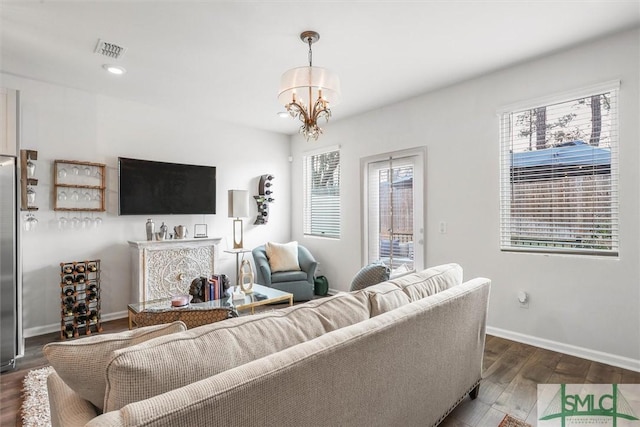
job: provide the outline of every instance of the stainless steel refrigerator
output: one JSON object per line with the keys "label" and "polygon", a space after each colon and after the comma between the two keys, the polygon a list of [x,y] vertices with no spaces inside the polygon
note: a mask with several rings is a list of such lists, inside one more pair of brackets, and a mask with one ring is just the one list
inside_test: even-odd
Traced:
{"label": "stainless steel refrigerator", "polygon": [[13,157],[0,155],[0,373],[15,367],[15,358],[18,353],[17,302],[18,279],[17,260],[17,232],[17,189],[16,185],[17,175],[17,159]]}

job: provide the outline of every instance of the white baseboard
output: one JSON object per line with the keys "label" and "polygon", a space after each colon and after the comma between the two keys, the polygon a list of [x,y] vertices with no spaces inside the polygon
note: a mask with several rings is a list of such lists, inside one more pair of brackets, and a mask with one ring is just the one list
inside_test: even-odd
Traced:
{"label": "white baseboard", "polygon": [[[24,338],[32,337],[60,331],[60,323],[53,324],[24,329],[23,334]],[[128,311],[122,311],[120,312],[106,314],[101,316],[101,322],[104,322],[128,317]]]}
{"label": "white baseboard", "polygon": [[558,342],[520,333],[488,326],[486,330],[487,334],[534,346],[602,363],[638,372],[640,372],[640,360],[628,358],[616,355]]}

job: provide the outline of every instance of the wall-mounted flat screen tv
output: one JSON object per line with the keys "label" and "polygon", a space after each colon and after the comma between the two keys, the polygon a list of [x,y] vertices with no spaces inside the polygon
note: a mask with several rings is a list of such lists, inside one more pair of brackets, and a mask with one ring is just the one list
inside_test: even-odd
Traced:
{"label": "wall-mounted flat screen tv", "polygon": [[119,192],[119,215],[156,215],[179,214],[216,214],[216,167],[151,161],[119,157],[118,162]]}

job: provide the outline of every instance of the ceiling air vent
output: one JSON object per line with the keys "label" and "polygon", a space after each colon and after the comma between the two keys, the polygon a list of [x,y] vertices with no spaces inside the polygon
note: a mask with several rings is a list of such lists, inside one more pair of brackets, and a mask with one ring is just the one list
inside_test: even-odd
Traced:
{"label": "ceiling air vent", "polygon": [[107,42],[103,40],[99,39],[96,48],[94,52],[101,55],[114,59],[121,59],[126,52],[127,48],[121,46],[114,43]]}

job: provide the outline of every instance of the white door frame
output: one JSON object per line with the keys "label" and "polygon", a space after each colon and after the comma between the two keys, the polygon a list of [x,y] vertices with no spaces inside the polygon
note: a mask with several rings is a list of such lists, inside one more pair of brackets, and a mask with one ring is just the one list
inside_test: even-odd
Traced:
{"label": "white door frame", "polygon": [[361,204],[360,208],[362,221],[361,240],[361,262],[362,266],[368,264],[369,229],[367,209],[368,199],[367,170],[370,163],[383,161],[396,158],[416,157],[416,163],[414,171],[414,264],[414,268],[418,271],[423,269],[426,264],[426,210],[427,206],[426,201],[426,146],[422,146],[413,148],[379,154],[361,158],[360,163],[361,193]]}

